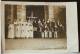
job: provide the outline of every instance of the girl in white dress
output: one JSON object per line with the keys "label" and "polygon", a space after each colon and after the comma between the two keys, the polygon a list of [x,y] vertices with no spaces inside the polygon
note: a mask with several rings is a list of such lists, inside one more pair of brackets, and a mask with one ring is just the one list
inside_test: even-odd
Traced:
{"label": "girl in white dress", "polygon": [[25,28],[25,36],[27,39],[29,35],[28,34],[28,26],[26,21]]}
{"label": "girl in white dress", "polygon": [[45,26],[45,32],[44,30],[45,34],[45,38],[48,38],[48,28],[46,24]]}
{"label": "girl in white dress", "polygon": [[25,26],[24,21],[21,25],[21,38],[25,38],[25,29],[26,31]]}
{"label": "girl in white dress", "polygon": [[16,29],[16,38],[20,38],[21,34],[21,28],[20,24],[17,24]]}
{"label": "girl in white dress", "polygon": [[9,24],[8,31],[8,38],[14,38],[14,24]]}

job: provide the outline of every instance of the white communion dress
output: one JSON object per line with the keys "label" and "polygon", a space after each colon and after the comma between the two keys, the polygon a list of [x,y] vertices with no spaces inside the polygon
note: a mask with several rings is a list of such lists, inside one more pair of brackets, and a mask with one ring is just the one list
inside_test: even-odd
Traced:
{"label": "white communion dress", "polygon": [[8,29],[8,38],[14,38],[14,24],[9,24]]}
{"label": "white communion dress", "polygon": [[31,38],[33,38],[33,26],[29,21],[27,26],[29,26],[27,28],[28,32],[28,36],[26,37]]}
{"label": "white communion dress", "polygon": [[29,37],[28,32],[28,26],[26,21],[25,26],[24,36],[27,38],[28,35]]}
{"label": "white communion dress", "polygon": [[25,29],[26,31],[25,27],[25,23],[22,23],[21,26],[21,38],[25,38]]}
{"label": "white communion dress", "polygon": [[21,34],[21,27],[19,23],[16,27],[16,37],[19,38],[20,38]]}

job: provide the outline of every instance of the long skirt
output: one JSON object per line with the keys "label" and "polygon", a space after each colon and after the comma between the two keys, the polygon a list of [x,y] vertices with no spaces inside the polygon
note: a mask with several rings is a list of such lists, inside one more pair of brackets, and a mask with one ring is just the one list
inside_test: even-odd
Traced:
{"label": "long skirt", "polygon": [[20,38],[21,36],[21,32],[20,31],[16,31],[16,38]]}
{"label": "long skirt", "polygon": [[42,39],[43,38],[45,38],[45,32],[41,32]]}
{"label": "long skirt", "polygon": [[49,31],[49,38],[52,38],[52,33],[53,32]]}
{"label": "long skirt", "polygon": [[8,38],[14,38],[14,33],[13,29],[11,30],[9,30],[8,33]]}
{"label": "long skirt", "polygon": [[56,30],[54,33],[54,38],[58,38],[58,34]]}
{"label": "long skirt", "polygon": [[27,30],[25,32],[25,37],[28,38],[29,36],[29,34]]}
{"label": "long skirt", "polygon": [[32,38],[33,38],[33,31],[29,31],[29,37]]}
{"label": "long skirt", "polygon": [[14,38],[14,25],[9,25],[8,32],[8,38]]}
{"label": "long skirt", "polygon": [[48,38],[48,33],[49,32],[45,31],[45,38]]}
{"label": "long skirt", "polygon": [[22,29],[21,36],[19,37],[24,38],[25,38],[25,31],[23,30]]}

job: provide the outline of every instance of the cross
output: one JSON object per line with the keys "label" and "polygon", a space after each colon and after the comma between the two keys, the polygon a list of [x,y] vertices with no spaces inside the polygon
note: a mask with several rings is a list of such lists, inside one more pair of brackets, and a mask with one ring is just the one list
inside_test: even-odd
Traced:
{"label": "cross", "polygon": [[31,12],[31,16],[26,18],[33,19],[38,18],[33,16],[33,12]]}

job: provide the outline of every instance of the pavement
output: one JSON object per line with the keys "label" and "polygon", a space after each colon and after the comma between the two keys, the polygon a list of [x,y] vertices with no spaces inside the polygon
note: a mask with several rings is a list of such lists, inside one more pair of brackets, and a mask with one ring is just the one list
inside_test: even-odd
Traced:
{"label": "pavement", "polygon": [[51,39],[45,39],[37,38],[35,39],[5,39],[5,50],[47,50],[60,49],[66,49],[67,47],[67,39],[65,38]]}

